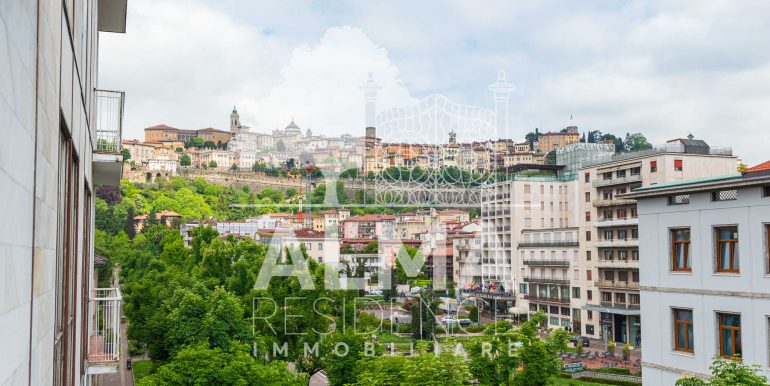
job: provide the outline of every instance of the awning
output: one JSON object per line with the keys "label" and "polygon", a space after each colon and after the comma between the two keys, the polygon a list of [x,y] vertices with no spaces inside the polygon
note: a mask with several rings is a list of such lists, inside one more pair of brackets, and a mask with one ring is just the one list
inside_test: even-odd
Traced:
{"label": "awning", "polygon": [[515,306],[508,309],[508,312],[513,315],[524,315],[529,313],[529,309],[527,307],[521,306]]}
{"label": "awning", "polygon": [[590,310],[594,312],[606,313],[615,314],[637,316],[641,314],[640,309],[630,309],[615,307],[610,307],[597,305],[593,305],[589,304],[582,307],[582,309],[586,310]]}

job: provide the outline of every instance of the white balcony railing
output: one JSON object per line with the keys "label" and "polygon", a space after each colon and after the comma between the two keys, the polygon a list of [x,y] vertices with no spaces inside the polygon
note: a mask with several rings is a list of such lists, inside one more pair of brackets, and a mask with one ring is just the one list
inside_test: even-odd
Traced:
{"label": "white balcony railing", "polygon": [[89,373],[95,374],[112,372],[117,371],[117,366],[120,360],[120,322],[122,295],[119,288],[98,288],[93,290],[90,302],[91,328],[90,332],[88,353]]}
{"label": "white balcony railing", "polygon": [[119,91],[96,89],[94,95],[97,109],[96,118],[96,136],[97,140],[96,147],[96,152],[119,153],[122,151],[122,127],[123,121],[125,92]]}

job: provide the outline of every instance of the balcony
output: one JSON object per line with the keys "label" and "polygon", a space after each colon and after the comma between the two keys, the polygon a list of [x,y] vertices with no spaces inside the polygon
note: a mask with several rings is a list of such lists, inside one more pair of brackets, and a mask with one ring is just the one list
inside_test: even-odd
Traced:
{"label": "balcony", "polygon": [[629,290],[639,290],[639,282],[623,281],[616,281],[600,280],[595,281],[595,286],[601,288],[607,288]]}
{"label": "balcony", "polygon": [[526,259],[523,261],[524,265],[537,266],[558,266],[567,267],[570,265],[570,261],[567,259]]}
{"label": "balcony", "polygon": [[630,239],[607,239],[597,240],[594,245],[598,248],[614,248],[635,247],[639,247],[639,239],[634,239],[628,238]]}
{"label": "balcony", "polygon": [[575,247],[579,246],[579,242],[576,240],[570,240],[566,241],[533,241],[519,242],[517,246],[521,248],[524,247]]}
{"label": "balcony", "polygon": [[524,282],[535,283],[554,284],[569,285],[571,280],[564,278],[558,278],[538,277],[534,277],[526,276],[523,278]]}
{"label": "balcony", "polygon": [[597,179],[593,181],[592,186],[595,187],[600,187],[607,186],[618,185],[642,181],[640,173],[636,175],[629,175],[625,177],[608,179]]}
{"label": "balcony", "polygon": [[88,354],[88,374],[104,374],[117,372],[120,360],[120,344],[121,338],[120,323],[122,295],[119,288],[98,288],[93,290],[90,306],[91,315]]}
{"label": "balcony", "polygon": [[605,227],[626,226],[634,226],[638,225],[638,218],[614,218],[612,219],[601,219],[594,222],[594,227]]}
{"label": "balcony", "polygon": [[119,185],[121,177],[123,163],[122,146],[122,128],[124,108],[124,92],[120,91],[101,90],[97,89],[94,94],[96,110],[96,141],[93,154],[93,172],[94,184],[103,185]]}
{"label": "balcony", "polygon": [[623,199],[614,198],[610,199],[599,199],[593,200],[593,206],[596,207],[619,206],[624,205],[629,205],[636,204],[636,200],[630,199]]}
{"label": "balcony", "polygon": [[618,268],[639,269],[639,260],[625,259],[600,259],[593,264],[598,268]]}
{"label": "balcony", "polygon": [[548,297],[542,297],[535,295],[525,294],[523,298],[530,301],[546,303],[563,304],[570,304],[570,298]]}

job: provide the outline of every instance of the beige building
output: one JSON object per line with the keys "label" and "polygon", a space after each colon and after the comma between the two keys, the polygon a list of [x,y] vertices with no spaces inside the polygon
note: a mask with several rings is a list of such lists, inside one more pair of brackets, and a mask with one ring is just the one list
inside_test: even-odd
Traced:
{"label": "beige building", "polygon": [[580,135],[576,126],[570,126],[559,132],[551,132],[539,134],[537,141],[536,149],[542,153],[547,153],[558,148],[561,148],[571,144],[580,142]]}
{"label": "beige building", "polygon": [[149,144],[143,143],[137,140],[123,140],[122,143],[123,148],[128,150],[131,157],[130,161],[134,161],[138,165],[146,165],[149,160],[155,157],[155,147]]}
{"label": "beige building", "polygon": [[121,358],[116,343],[119,339],[121,294],[118,288],[96,290],[94,245],[94,194],[97,185],[119,185],[122,167],[122,117],[124,92],[98,89],[99,32],[125,32],[126,1],[2,1],[0,8],[0,49],[2,82],[0,102],[4,139],[0,144],[0,211],[6,219],[0,226],[0,356],[0,385],[92,385],[99,382],[100,374],[116,372]]}
{"label": "beige building", "polygon": [[631,192],[635,188],[696,178],[736,173],[737,158],[727,149],[709,147],[704,141],[689,139],[675,139],[653,149],[617,155],[606,161],[589,161],[578,171],[578,183],[580,187],[579,214],[580,249],[578,271],[580,296],[585,302],[580,319],[584,327],[580,333],[595,338],[607,337],[616,341],[634,344],[641,331],[639,283],[639,244],[638,215],[635,200],[617,197]]}

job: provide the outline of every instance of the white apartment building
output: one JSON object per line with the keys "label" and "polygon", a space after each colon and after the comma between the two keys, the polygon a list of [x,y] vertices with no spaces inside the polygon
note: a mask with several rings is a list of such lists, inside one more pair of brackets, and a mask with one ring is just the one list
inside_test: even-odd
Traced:
{"label": "white apartment building", "polygon": [[117,371],[120,358],[119,331],[120,291],[116,288],[96,289],[93,250],[95,185],[118,185],[122,167],[121,148],[123,93],[97,89],[99,31],[125,33],[126,0],[76,2],[70,1],[3,1],[0,7],[1,57],[0,115],[5,137],[0,144],[0,211],[6,219],[0,226],[0,379],[0,385],[91,385],[97,383],[99,374]]}
{"label": "white apartment building", "polygon": [[459,289],[467,289],[476,288],[481,285],[482,281],[481,256],[481,237],[480,233],[464,233],[455,235],[451,239],[453,252],[452,257],[454,260],[452,264],[454,271],[452,275],[452,280]]}
{"label": "white apartment building", "polygon": [[585,161],[577,173],[580,192],[577,206],[579,222],[580,246],[579,261],[577,267],[579,280],[576,284],[581,287],[578,294],[585,304],[580,316],[582,327],[581,334],[598,339],[605,338],[634,345],[641,342],[642,331],[639,286],[639,237],[636,200],[622,197],[636,188],[695,178],[732,173],[736,171],[737,160],[728,149],[710,147],[704,142],[690,138],[673,140],[649,150],[619,154],[609,159]]}
{"label": "white apartment building", "polygon": [[770,162],[754,171],[750,170],[746,174],[679,181],[643,187],[624,197],[638,200],[640,247],[640,268],[642,329],[651,339],[645,339],[642,352],[643,382],[652,385],[673,385],[684,373],[707,377],[713,356],[740,354],[746,363],[759,365],[764,376],[770,376]]}
{"label": "white apartment building", "polygon": [[131,156],[130,161],[132,161],[138,165],[143,165],[147,164],[149,160],[155,158],[156,147],[152,145],[141,142],[137,140],[123,140],[122,143],[124,149],[128,149],[130,156]]}
{"label": "white apartment building", "polygon": [[575,226],[574,210],[569,209],[577,201],[576,181],[565,181],[555,176],[530,177],[513,176],[512,180],[489,185],[483,188],[480,226],[482,230],[482,279],[485,287],[493,286],[498,290],[502,289],[506,292],[512,292],[517,283],[559,284],[568,279],[567,270],[561,269],[553,271],[534,271],[530,277],[527,270],[522,273],[523,264],[515,252],[523,234],[533,230],[562,228]]}
{"label": "white apartment building", "polygon": [[164,174],[169,174],[171,175],[176,174],[177,164],[177,160],[166,157],[161,157],[148,160],[147,165],[149,171]]}
{"label": "white apartment building", "polygon": [[[519,305],[528,308],[531,313],[542,311],[547,315],[549,327],[560,327],[580,331],[580,298],[572,295],[572,289],[571,285],[576,279],[572,274],[571,267],[577,265],[579,248],[578,235],[578,228],[575,226],[566,228],[523,229],[516,250],[519,258],[514,259],[518,264],[520,276],[524,280],[519,282]],[[572,224],[576,224],[575,218]]]}

